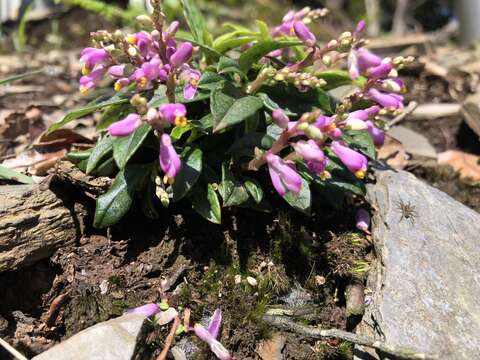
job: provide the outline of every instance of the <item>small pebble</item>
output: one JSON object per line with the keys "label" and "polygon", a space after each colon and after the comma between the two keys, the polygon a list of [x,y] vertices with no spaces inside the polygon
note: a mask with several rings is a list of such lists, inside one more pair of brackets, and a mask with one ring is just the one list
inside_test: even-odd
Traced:
{"label": "small pebble", "polygon": [[256,287],[257,285],[257,280],[255,278],[248,276],[246,279],[249,285],[253,286],[251,287]]}
{"label": "small pebble", "polygon": [[235,284],[240,284],[242,279],[241,276],[242,275],[235,275],[234,280]]}

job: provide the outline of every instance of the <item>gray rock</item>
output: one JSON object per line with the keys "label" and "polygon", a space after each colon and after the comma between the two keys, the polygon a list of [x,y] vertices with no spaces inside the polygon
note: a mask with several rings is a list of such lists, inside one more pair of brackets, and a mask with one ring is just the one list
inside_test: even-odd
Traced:
{"label": "gray rock", "polygon": [[147,326],[147,318],[140,314],[129,314],[104,322],[103,322],[84,330],[43,353],[33,358],[32,360],[128,360],[134,359],[138,352],[140,343],[144,340]]}
{"label": "gray rock", "polygon": [[[368,287],[373,290],[373,302],[369,307],[357,332],[383,340],[387,343],[399,347],[407,347],[438,355],[440,359],[478,359],[480,349],[480,215],[438,190],[428,185],[406,172],[383,171],[377,173],[377,183],[368,187],[368,199],[375,211],[372,224],[375,247],[379,258],[368,278]],[[401,203],[413,206],[414,216],[408,218],[402,217]],[[357,359],[370,359],[366,349],[356,348]]]}
{"label": "gray rock", "polygon": [[406,127],[402,126],[396,126],[389,129],[388,134],[394,138],[402,143],[408,153],[419,156],[430,158],[436,158],[437,156],[436,151],[427,138],[420,134]]}

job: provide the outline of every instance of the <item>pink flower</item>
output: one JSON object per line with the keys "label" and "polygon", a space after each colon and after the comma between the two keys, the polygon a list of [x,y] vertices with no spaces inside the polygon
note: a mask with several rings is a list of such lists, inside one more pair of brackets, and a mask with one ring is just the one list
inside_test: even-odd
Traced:
{"label": "pink flower", "polygon": [[95,70],[89,73],[89,75],[85,75],[81,77],[79,81],[80,85],[79,89],[82,94],[86,94],[100,82],[105,74],[106,70],[105,66],[101,65],[98,65]]}
{"label": "pink flower", "polygon": [[385,93],[371,87],[367,94],[368,97],[382,106],[382,107],[389,108],[399,109],[404,107],[403,101],[403,97],[397,94],[391,93]]}
{"label": "pink flower", "polygon": [[369,233],[368,228],[369,230],[370,222],[370,215],[367,210],[363,208],[359,208],[356,213],[355,217],[356,221],[356,228],[364,232]]}
{"label": "pink flower", "polygon": [[292,145],[295,150],[304,160],[306,164],[309,169],[317,174],[322,174],[325,170],[327,163],[327,159],[324,153],[320,148],[317,143],[313,140],[309,140],[305,141],[301,140]]}
{"label": "pink flower", "polygon": [[294,28],[295,33],[299,39],[303,41],[307,46],[314,46],[316,42],[316,38],[314,34],[308,28],[303,21],[296,21],[293,26]]}
{"label": "pink flower", "polygon": [[190,60],[193,54],[193,47],[191,43],[187,42],[181,44],[173,55],[170,56],[170,63],[173,67],[178,68],[182,65]]}
{"label": "pink flower", "polygon": [[387,77],[393,68],[392,64],[390,63],[383,62],[379,65],[374,67],[369,68],[366,72],[367,76],[370,78],[382,78]]}
{"label": "pink flower", "polygon": [[289,124],[289,118],[282,109],[277,109],[272,112],[272,118],[274,123],[281,128],[284,129],[288,128]]}
{"label": "pink flower", "polygon": [[363,20],[362,20],[358,22],[355,30],[353,35],[354,35],[355,38],[357,38],[362,35],[362,34],[365,30],[366,26],[366,22]]}
{"label": "pink flower", "polygon": [[184,104],[178,103],[171,103],[167,104],[163,104],[159,107],[159,111],[161,116],[163,120],[173,125],[178,126],[185,126],[187,122],[186,116],[187,110]]}
{"label": "pink flower", "polygon": [[280,195],[283,196],[289,191],[296,193],[300,192],[302,185],[302,181],[300,175],[296,171],[293,162],[286,162],[278,156],[268,152],[265,156],[268,166],[269,171],[273,186]]}
{"label": "pink flower", "polygon": [[374,116],[380,111],[380,107],[378,106],[373,106],[368,108],[360,110],[354,111],[348,114],[347,120],[352,119],[358,119],[363,120],[365,121]]}
{"label": "pink flower", "polygon": [[126,65],[124,64],[120,64],[122,65],[116,65],[109,67],[108,72],[108,73],[111,77],[115,79],[122,78],[125,76],[125,71]]}
{"label": "pink flower", "polygon": [[192,100],[195,96],[197,92],[198,87],[198,83],[201,77],[200,71],[192,69],[186,64],[185,68],[180,75],[180,78],[186,82],[183,93],[186,100]]}
{"label": "pink flower", "polygon": [[365,72],[368,68],[372,67],[376,67],[382,63],[382,59],[368,50],[364,48],[360,48],[355,50],[356,51],[356,55],[358,59],[358,66],[361,73]]}
{"label": "pink flower", "polygon": [[207,329],[199,324],[195,324],[194,329],[193,329],[197,337],[208,344],[211,350],[219,360],[233,360],[227,349],[217,340],[222,319],[222,312],[218,309],[216,309],[210,321]]}
{"label": "pink flower", "polygon": [[101,63],[110,58],[110,54],[103,49],[92,48],[90,47],[85,49],[81,52],[81,56],[80,60],[84,63],[84,69],[83,71],[84,75],[88,75],[89,72],[94,69],[95,66]]}
{"label": "pink flower", "polygon": [[125,313],[132,314],[141,314],[147,317],[150,317],[156,314],[160,311],[160,309],[158,305],[154,303],[150,303],[142,306],[127,310]]}
{"label": "pink flower", "polygon": [[149,56],[152,51],[153,45],[154,47],[154,42],[151,35],[144,31],[142,31],[128,36],[127,39],[128,42],[133,45],[136,45],[141,55],[141,56],[145,57]]}
{"label": "pink flower", "polygon": [[372,138],[375,145],[380,146],[384,144],[385,139],[385,135],[384,131],[378,128],[374,125],[372,121],[368,121],[366,122],[367,126],[367,130],[370,134]]}
{"label": "pink flower", "polygon": [[340,141],[333,141],[331,147],[333,151],[339,158],[346,167],[358,178],[364,178],[366,173],[367,169],[368,162],[366,157],[358,152],[351,149],[342,142]]}
{"label": "pink flower", "polygon": [[171,184],[181,168],[181,162],[180,157],[177,153],[168,134],[162,134],[160,141],[160,157],[159,155],[160,166],[165,175]]}
{"label": "pink flower", "polygon": [[137,114],[130,114],[124,119],[120,121],[114,123],[108,127],[108,131],[111,136],[115,136],[120,137],[128,136],[136,130],[142,123],[141,116]]}
{"label": "pink flower", "polygon": [[151,86],[151,82],[155,80],[159,77],[160,73],[160,60],[157,58],[153,58],[150,62],[146,62],[142,64],[141,68],[138,69],[134,72],[133,77],[138,84],[139,88],[148,88]]}

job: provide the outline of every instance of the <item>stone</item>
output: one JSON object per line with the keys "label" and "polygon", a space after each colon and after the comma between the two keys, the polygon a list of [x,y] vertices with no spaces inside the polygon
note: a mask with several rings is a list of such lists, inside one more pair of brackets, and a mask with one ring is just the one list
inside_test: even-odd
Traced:
{"label": "stone", "polygon": [[256,351],[262,360],[284,360],[285,356],[284,351],[286,342],[286,338],[283,334],[275,333],[270,339],[261,341],[258,345]]}
{"label": "stone", "polygon": [[147,319],[144,315],[138,314],[127,314],[120,317],[104,322],[95,325],[82,331],[32,359],[34,360],[131,360],[135,358],[139,352],[140,346],[144,339],[148,325]]}
{"label": "stone", "polygon": [[394,138],[402,143],[406,151],[407,152],[413,155],[436,159],[437,155],[435,148],[431,144],[426,137],[406,127],[402,126],[395,126],[389,129],[387,134]]}
{"label": "stone", "polygon": [[[439,359],[453,360],[478,358],[480,347],[480,219],[479,214],[407,172],[389,170],[376,172],[377,183],[368,186],[367,198],[374,210],[372,221],[372,231],[375,248],[378,258],[369,275],[367,285],[373,292],[371,304],[367,308],[362,322],[357,328],[358,333],[384,340],[387,344],[419,350],[424,353],[437,355]],[[379,358],[367,349],[356,347],[356,359]]]}

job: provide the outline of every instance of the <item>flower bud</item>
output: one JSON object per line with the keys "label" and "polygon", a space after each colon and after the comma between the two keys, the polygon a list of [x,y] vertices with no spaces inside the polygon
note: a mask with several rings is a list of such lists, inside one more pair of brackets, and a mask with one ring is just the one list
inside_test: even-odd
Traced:
{"label": "flower bud", "polygon": [[185,42],[180,45],[177,50],[170,58],[170,64],[176,68],[178,68],[182,65],[190,60],[193,55],[193,47],[191,43],[187,42]]}
{"label": "flower bud", "polygon": [[328,67],[331,66],[332,62],[332,60],[331,56],[327,55],[324,55],[322,58],[322,63],[326,66]]}
{"label": "flower bud", "polygon": [[305,135],[311,139],[317,140],[321,140],[323,138],[323,134],[319,128],[313,125],[309,125],[304,131]]}
{"label": "flower bud", "polygon": [[299,39],[303,41],[307,46],[314,46],[316,42],[316,38],[315,36],[302,21],[296,21],[294,24],[294,29],[295,33]]}
{"label": "flower bud", "polygon": [[147,28],[151,28],[154,27],[154,23],[152,19],[147,15],[143,14],[136,17],[137,22],[139,23],[141,27]]}
{"label": "flower bud", "polygon": [[286,115],[284,111],[280,109],[277,109],[272,112],[272,118],[275,124],[281,128],[284,129],[288,128],[289,121],[289,117]]}
{"label": "flower bud", "polygon": [[142,123],[140,115],[136,114],[130,114],[124,119],[120,121],[116,122],[112,124],[108,127],[108,131],[111,136],[117,136],[119,137],[128,136],[136,130]]}
{"label": "flower bud", "polygon": [[357,229],[367,233],[370,225],[370,215],[366,209],[362,208],[361,208],[359,209],[358,209],[355,216]]}

